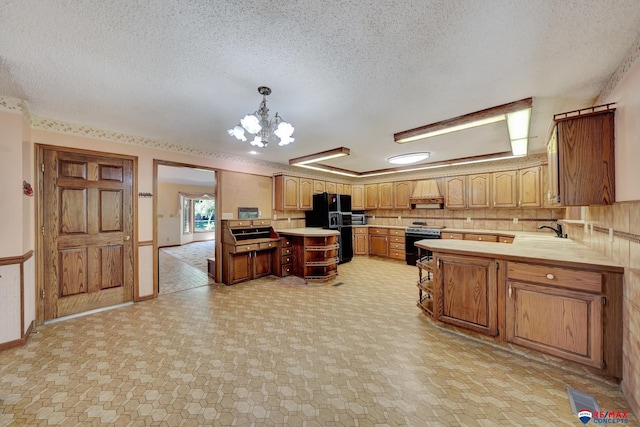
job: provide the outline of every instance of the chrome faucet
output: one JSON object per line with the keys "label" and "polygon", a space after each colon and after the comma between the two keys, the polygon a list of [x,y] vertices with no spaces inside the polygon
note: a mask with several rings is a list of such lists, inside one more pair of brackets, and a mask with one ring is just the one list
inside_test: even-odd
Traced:
{"label": "chrome faucet", "polygon": [[557,227],[557,228],[551,227],[553,226],[549,226],[543,225],[545,226],[539,226],[538,229],[542,229],[547,228],[552,230],[556,233],[556,237],[561,238],[568,238],[568,235],[563,233],[562,225],[557,223],[558,222],[552,221],[556,223]]}

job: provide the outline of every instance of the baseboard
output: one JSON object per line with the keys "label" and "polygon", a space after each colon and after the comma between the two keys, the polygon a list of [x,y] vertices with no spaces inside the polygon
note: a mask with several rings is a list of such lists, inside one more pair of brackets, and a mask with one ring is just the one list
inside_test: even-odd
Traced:
{"label": "baseboard", "polygon": [[8,350],[9,349],[22,346],[26,343],[27,339],[30,335],[33,330],[34,326],[34,321],[32,321],[29,326],[23,337],[19,339],[2,343],[0,345],[0,351]]}
{"label": "baseboard", "polygon": [[138,297],[137,301],[135,302],[139,302],[153,299],[156,297],[152,294],[150,295]]}

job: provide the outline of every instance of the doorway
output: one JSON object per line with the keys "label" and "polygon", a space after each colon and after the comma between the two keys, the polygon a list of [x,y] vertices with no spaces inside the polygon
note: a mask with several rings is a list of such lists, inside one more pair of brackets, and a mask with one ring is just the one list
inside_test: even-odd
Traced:
{"label": "doorway", "polygon": [[216,194],[217,184],[217,172],[212,169],[198,166],[154,160],[154,243],[154,294],[160,295],[212,284],[216,281],[216,243],[218,239]]}
{"label": "doorway", "polygon": [[135,222],[136,200],[134,196],[136,185],[134,172],[138,158],[74,149],[39,145],[37,149],[41,172],[39,179],[40,196],[38,200],[38,245],[40,249],[38,259],[39,291],[38,319],[45,321],[122,303],[133,301],[135,261],[137,246],[137,231]]}

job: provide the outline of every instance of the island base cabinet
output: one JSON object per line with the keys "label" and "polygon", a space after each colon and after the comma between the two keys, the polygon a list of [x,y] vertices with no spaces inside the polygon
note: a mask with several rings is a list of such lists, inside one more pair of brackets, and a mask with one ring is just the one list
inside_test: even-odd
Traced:
{"label": "island base cabinet", "polygon": [[603,368],[602,339],[602,296],[569,290],[546,287],[515,281],[507,281],[505,322],[506,326],[505,337],[507,341],[542,352],[598,368]]}
{"label": "island base cabinet", "polygon": [[436,318],[440,321],[492,336],[497,335],[497,282],[496,265],[495,260],[471,257],[442,255],[436,255],[436,264],[435,279],[437,284],[436,299],[439,303],[436,312]]}

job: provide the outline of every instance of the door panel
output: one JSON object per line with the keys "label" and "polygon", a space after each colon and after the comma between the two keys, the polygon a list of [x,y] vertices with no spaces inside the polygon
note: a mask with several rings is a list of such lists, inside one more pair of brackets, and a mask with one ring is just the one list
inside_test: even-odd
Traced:
{"label": "door panel", "polygon": [[43,195],[44,321],[63,316],[133,300],[134,259],[132,234],[133,230],[133,160],[75,152],[56,151],[45,149],[43,153],[44,164]]}

